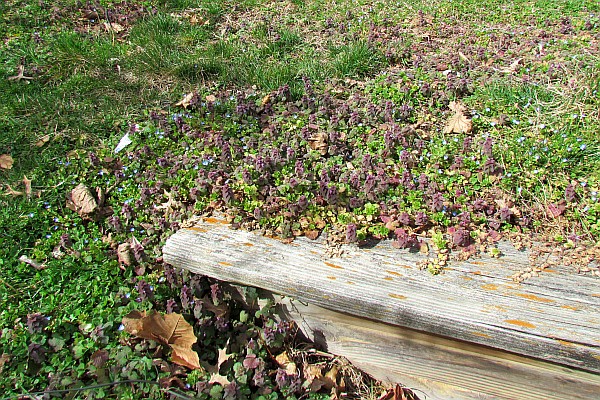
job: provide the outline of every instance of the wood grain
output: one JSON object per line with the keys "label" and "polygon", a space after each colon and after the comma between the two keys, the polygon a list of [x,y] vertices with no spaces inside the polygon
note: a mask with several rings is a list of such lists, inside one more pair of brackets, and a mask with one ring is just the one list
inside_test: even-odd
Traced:
{"label": "wood grain", "polygon": [[263,288],[276,293],[284,294],[320,307],[398,326],[552,362],[600,374],[600,282],[597,278],[576,274],[571,267],[559,268],[520,284],[514,283],[509,276],[528,266],[527,252],[516,252],[509,244],[500,246],[504,257],[498,259],[484,258],[462,262],[452,262],[443,275],[434,276],[416,267],[422,255],[392,248],[388,242],[381,242],[369,250],[347,245],[343,257],[328,259],[322,242],[299,238],[289,244],[249,232],[232,230],[226,225],[215,221],[179,231],[168,240],[164,250],[164,260],[173,265],[222,280]]}
{"label": "wood grain", "polygon": [[476,345],[450,340],[436,336],[348,315],[285,298],[278,301],[284,308],[286,317],[295,321],[309,338],[325,347],[329,352],[346,357],[355,365],[381,380],[395,382],[414,389],[417,395],[426,394],[429,400],[475,399],[548,400],[578,399],[585,400],[598,398],[600,393],[600,376],[547,363]]}

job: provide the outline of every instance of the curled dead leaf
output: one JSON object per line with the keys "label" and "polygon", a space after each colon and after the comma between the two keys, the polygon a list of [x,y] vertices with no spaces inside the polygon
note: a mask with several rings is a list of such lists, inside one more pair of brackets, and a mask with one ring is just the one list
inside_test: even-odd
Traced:
{"label": "curled dead leaf", "polygon": [[497,70],[500,72],[510,74],[515,73],[518,69],[521,62],[522,58],[519,58],[514,61],[507,67],[505,67]]}
{"label": "curled dead leaf", "polygon": [[418,400],[418,397],[414,395],[414,393],[408,389],[400,387],[397,383],[394,387],[389,389],[376,400]]}
{"label": "curled dead leaf", "polygon": [[216,96],[212,95],[207,95],[205,98],[207,102],[212,103],[216,102]]}
{"label": "curled dead leaf", "polygon": [[0,169],[11,169],[14,162],[13,158],[9,155],[7,154],[4,154],[0,155]]}
{"label": "curled dead leaf", "polygon": [[10,355],[6,353],[3,353],[0,357],[0,374],[3,370],[4,366],[10,359]]}
{"label": "curled dead leaf", "polygon": [[213,365],[205,365],[205,370],[210,373],[211,376],[209,380],[211,384],[217,383],[223,386],[230,384],[230,382],[226,376],[220,375],[219,371],[223,363],[230,359],[234,354],[227,354],[226,350],[229,343],[228,341],[227,343],[223,348],[218,350],[217,364]]}
{"label": "curled dead leaf", "polygon": [[289,374],[296,374],[297,372],[297,366],[292,360],[287,353],[288,352],[284,352],[275,357],[276,362],[278,363],[279,367],[283,369]]}
{"label": "curled dead leaf", "polygon": [[551,203],[547,205],[547,211],[548,215],[552,218],[556,218],[563,214],[566,209],[566,205],[563,201],[558,203]]}
{"label": "curled dead leaf", "polygon": [[126,242],[127,243],[121,243],[118,247],[117,254],[119,263],[120,263],[126,266],[130,266],[134,263],[134,259],[131,253],[131,246],[130,244]]}
{"label": "curled dead leaf", "polygon": [[50,140],[50,135],[47,134],[43,136],[38,140],[36,141],[35,146],[37,147],[41,147]]}
{"label": "curled dead leaf", "polygon": [[125,30],[125,28],[121,25],[117,23],[111,22],[112,23],[106,22],[103,23],[104,27],[107,32],[113,32],[117,34]]}
{"label": "curled dead leaf", "polygon": [[24,177],[22,181],[22,182],[25,188],[25,193],[28,198],[30,197],[32,192],[31,183],[32,181],[25,176]]}
{"label": "curled dead leaf", "polygon": [[322,132],[316,132],[312,137],[308,139],[310,148],[319,152],[323,156],[328,153],[328,137],[326,133]]}
{"label": "curled dead leaf", "polygon": [[37,270],[42,270],[46,268],[46,265],[43,263],[39,263],[38,261],[31,259],[31,258],[24,255],[20,255],[19,261],[27,264],[33,267]]}
{"label": "curled dead leaf", "polygon": [[7,185],[8,190],[3,195],[16,197],[21,196],[24,194],[23,192],[14,190],[10,185]]}
{"label": "curled dead leaf", "polygon": [[168,314],[162,314],[155,312],[148,314],[136,310],[131,312],[123,318],[122,322],[124,327],[127,332],[138,337],[156,341],[172,348],[171,360],[175,363],[193,369],[201,369],[198,355],[192,348],[197,339],[193,331],[193,327],[185,320],[181,314],[174,313]]}
{"label": "curled dead leaf", "polygon": [[306,237],[311,240],[316,240],[319,235],[320,231],[316,230],[305,230],[304,233],[305,237]]}
{"label": "curled dead leaf", "polygon": [[190,104],[195,94],[194,92],[189,92],[191,93],[186,94],[183,99],[175,104],[175,106],[181,106],[185,108],[187,108]]}
{"label": "curled dead leaf", "polygon": [[261,106],[263,106],[263,107],[271,101],[271,96],[272,95],[268,94],[262,98],[261,102]]}
{"label": "curled dead leaf", "polygon": [[72,190],[67,197],[67,207],[75,211],[81,216],[89,215],[96,211],[98,207],[96,200],[93,195],[89,188],[83,184],[80,184]]}

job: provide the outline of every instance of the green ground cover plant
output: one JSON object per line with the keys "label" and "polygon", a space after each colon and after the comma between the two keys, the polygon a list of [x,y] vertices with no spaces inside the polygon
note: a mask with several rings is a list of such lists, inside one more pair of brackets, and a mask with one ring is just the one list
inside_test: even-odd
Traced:
{"label": "green ground cover plant", "polygon": [[[575,271],[598,274],[600,227],[600,93],[600,6],[594,1],[432,2],[223,0],[55,2],[9,0],[0,5],[0,192],[0,386],[5,396],[47,391],[49,396],[79,398],[276,398],[386,397],[386,390],[340,360],[303,350],[295,328],[277,318],[275,305],[252,290],[241,289],[176,270],[162,262],[161,248],[167,238],[196,216],[224,215],[236,226],[286,238],[324,234],[336,243],[361,243],[368,239],[392,239],[399,252],[417,249],[432,256],[422,267],[437,274],[451,258],[475,257],[483,251],[500,257],[494,243],[502,239],[525,247],[536,241],[549,243]],[[152,311],[182,314],[198,339],[191,348],[199,357],[198,369],[174,364],[169,343],[136,337],[122,320],[133,312]],[[114,152],[124,136],[132,142]],[[534,263],[539,272],[549,266],[541,261]]]}

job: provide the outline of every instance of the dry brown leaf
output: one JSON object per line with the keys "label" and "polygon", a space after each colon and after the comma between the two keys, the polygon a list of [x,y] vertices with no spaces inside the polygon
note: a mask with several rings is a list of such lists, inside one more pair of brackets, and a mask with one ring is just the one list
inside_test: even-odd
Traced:
{"label": "dry brown leaf", "polygon": [[314,150],[319,151],[321,155],[326,155],[328,152],[328,143],[327,145],[328,138],[327,134],[323,132],[316,132],[312,137],[308,139],[309,141],[309,146]]}
{"label": "dry brown leaf", "polygon": [[521,62],[522,58],[519,58],[514,61],[507,67],[502,68],[498,70],[499,72],[511,74],[516,72],[518,69]]}
{"label": "dry brown leaf", "polygon": [[211,374],[209,381],[210,384],[217,383],[223,386],[227,386],[230,382],[226,376],[220,375],[219,371],[222,364],[231,358],[232,354],[227,354],[226,350],[229,343],[228,341],[224,348],[218,350],[218,354],[217,363],[214,365],[206,365],[205,370]]}
{"label": "dry brown leaf", "polygon": [[132,257],[131,250],[131,246],[128,242],[119,244],[117,252],[118,259],[119,263],[123,264],[127,266],[131,266],[134,262],[134,258]]}
{"label": "dry brown leaf", "polygon": [[287,352],[284,352],[275,357],[276,362],[278,363],[279,367],[285,369],[286,373],[291,374],[296,374],[297,372],[297,368],[296,364],[292,361]]}
{"label": "dry brown leaf", "polygon": [[50,135],[47,134],[47,135],[42,136],[35,144],[36,147],[41,147],[50,140]]}
{"label": "dry brown leaf", "polygon": [[4,154],[0,155],[0,169],[11,169],[14,162],[13,158],[9,155],[7,154]]}
{"label": "dry brown leaf", "polygon": [[319,235],[320,231],[316,230],[308,230],[304,231],[305,238],[306,237],[311,240],[316,240]]}
{"label": "dry brown leaf", "polygon": [[471,62],[469,58],[463,53],[460,50],[458,53],[459,57],[465,61],[470,64]]}
{"label": "dry brown leaf", "polygon": [[467,112],[467,108],[461,103],[459,102],[453,101],[449,103],[448,107],[453,111],[456,113],[463,113],[463,114]]}
{"label": "dry brown leaf", "polygon": [[4,366],[10,359],[10,355],[6,353],[3,353],[0,357],[0,374],[3,370]]}
{"label": "dry brown leaf", "polygon": [[304,379],[309,383],[311,392],[318,392],[324,384],[322,380],[323,375],[322,374],[322,367],[318,365],[310,364],[304,364],[303,371]]}
{"label": "dry brown leaf", "polygon": [[329,371],[325,374],[321,380],[323,381],[323,387],[327,389],[327,390],[331,390],[338,387],[338,378],[339,368],[337,365],[333,365]]}
{"label": "dry brown leaf", "polygon": [[31,183],[33,181],[29,180],[25,175],[22,181],[22,182],[25,188],[25,193],[27,197],[30,197],[32,192]]}
{"label": "dry brown leaf", "polygon": [[133,335],[146,339],[153,340],[172,348],[171,360],[175,363],[185,366],[191,369],[201,369],[198,355],[191,347],[197,340],[192,327],[179,313],[163,314],[152,312],[146,316],[146,312],[133,311],[124,317],[122,322],[126,331]]}
{"label": "dry brown leaf", "polygon": [[21,196],[25,193],[18,191],[14,190],[10,185],[7,185],[8,190],[4,193],[4,195],[16,197]]}
{"label": "dry brown leaf", "polygon": [[268,94],[262,98],[261,102],[261,106],[263,106],[263,107],[270,102],[271,98],[271,94]]}
{"label": "dry brown leaf", "polygon": [[229,307],[224,303],[218,304],[220,305],[216,305],[206,296],[203,298],[197,300],[202,304],[202,308],[215,314],[216,317],[222,318],[226,316],[229,311]]}
{"label": "dry brown leaf", "polygon": [[472,129],[472,121],[467,117],[464,114],[465,111],[464,106],[458,103],[450,104],[451,108],[455,111],[454,115],[450,118],[448,122],[444,128],[443,133],[447,134],[450,133],[470,133]]}
{"label": "dry brown leaf", "polygon": [[401,386],[396,384],[393,388],[388,389],[383,395],[378,398],[378,400],[409,400],[418,399],[407,389],[402,388]]}
{"label": "dry brown leaf", "polygon": [[37,270],[42,270],[46,268],[47,266],[43,263],[39,263],[38,261],[31,259],[31,258],[24,255],[19,256],[19,261],[27,264],[33,267]]}
{"label": "dry brown leaf", "polygon": [[216,96],[212,95],[207,95],[205,98],[207,102],[212,103],[216,102]]}
{"label": "dry brown leaf", "polygon": [[125,30],[125,28],[121,25],[117,23],[114,23],[104,22],[104,27],[107,32],[113,32],[118,34],[119,33]]}
{"label": "dry brown leaf", "polygon": [[67,207],[75,211],[81,216],[87,216],[95,212],[98,208],[97,202],[89,188],[83,184],[79,184],[78,186],[73,189],[67,198]]}
{"label": "dry brown leaf", "polygon": [[184,97],[182,100],[175,104],[175,106],[181,106],[185,108],[187,108],[194,97],[194,92],[191,92],[184,96]]}
{"label": "dry brown leaf", "polygon": [[550,217],[555,218],[556,218],[563,214],[566,208],[566,207],[565,203],[561,202],[557,204],[555,203],[551,203],[547,205],[547,212]]}

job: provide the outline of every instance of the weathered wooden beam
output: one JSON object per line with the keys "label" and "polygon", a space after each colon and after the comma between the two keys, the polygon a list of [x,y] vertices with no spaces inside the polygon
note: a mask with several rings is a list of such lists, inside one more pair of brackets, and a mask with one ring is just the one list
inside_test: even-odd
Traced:
{"label": "weathered wooden beam", "polygon": [[[425,256],[392,248],[389,243],[383,242],[368,250],[346,245],[342,258],[326,258],[323,242],[299,238],[290,244],[249,232],[231,230],[225,223],[201,222],[194,227],[180,230],[169,239],[164,249],[164,260],[175,266],[218,279],[261,288],[331,310],[429,334],[563,365],[596,374],[600,373],[600,291],[598,278],[577,274],[571,267],[557,268],[520,284],[513,282],[510,275],[529,266],[527,252],[517,252],[509,245],[500,246],[504,256],[499,259],[484,258],[453,263],[442,275],[434,276],[417,268],[417,263]],[[571,379],[569,373],[565,372],[564,379]]]}
{"label": "weathered wooden beam", "polygon": [[428,400],[501,399],[522,400],[574,399],[588,400],[600,397],[600,378],[596,375],[472,344],[451,340],[437,336],[356,317],[285,298],[278,300],[284,309],[285,316],[298,324],[306,336],[332,353],[344,356],[355,365],[380,380],[394,382],[415,390],[416,395],[426,394]]}

